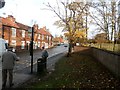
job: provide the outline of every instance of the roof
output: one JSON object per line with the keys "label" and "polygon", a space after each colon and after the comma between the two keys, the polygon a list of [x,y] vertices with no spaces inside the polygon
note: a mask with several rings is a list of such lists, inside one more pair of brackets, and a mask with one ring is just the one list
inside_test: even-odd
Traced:
{"label": "roof", "polygon": [[6,26],[18,28],[22,29],[27,30],[30,28],[31,28],[31,27],[18,22],[16,22],[10,19],[1,17],[2,21],[2,24]]}
{"label": "roof", "polygon": [[46,31],[47,35],[52,36],[50,33],[51,32]]}
{"label": "roof", "polygon": [[17,23],[10,20],[11,19],[3,18],[2,16],[1,20],[2,18],[2,23],[3,25],[13,27],[18,28],[20,27],[16,24]]}
{"label": "roof", "polygon": [[[16,22],[14,17],[10,15],[8,17],[4,18],[5,17],[0,17],[2,21],[2,24],[9,27],[12,27],[25,30],[29,30],[31,27],[18,22]],[[36,26],[36,30],[37,29],[39,30],[37,32],[44,35],[52,36],[49,31],[46,30],[46,27],[45,27],[38,29],[38,26]]]}
{"label": "roof", "polygon": [[16,23],[19,27],[20,29],[29,30],[31,27],[17,22]]}
{"label": "roof", "polygon": [[38,32],[41,34],[46,35],[46,33],[44,29],[43,28],[39,28],[41,29],[38,29]]}
{"label": "roof", "polygon": [[53,35],[49,34],[51,33],[47,31],[42,28],[38,29],[38,32],[41,34],[51,36]]}
{"label": "roof", "polygon": [[53,40],[54,42],[58,42],[62,43],[63,41],[64,40],[60,37],[57,37],[53,38]]}

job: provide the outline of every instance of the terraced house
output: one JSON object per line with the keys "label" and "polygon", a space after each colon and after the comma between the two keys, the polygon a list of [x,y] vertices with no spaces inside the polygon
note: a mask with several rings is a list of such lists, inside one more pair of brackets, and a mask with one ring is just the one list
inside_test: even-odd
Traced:
{"label": "terraced house", "polygon": [[[0,17],[0,38],[4,38],[9,45],[15,48],[16,52],[20,52],[22,51],[29,50],[29,46],[31,39],[31,32],[32,34],[31,29],[33,27],[31,27],[27,25],[21,24],[23,23],[16,22],[15,18],[11,15],[7,15],[9,16],[5,18],[4,17]],[[35,24],[33,25],[34,31],[34,40],[33,49],[41,49],[42,46],[46,46],[44,47],[48,48],[52,47],[52,39],[53,37],[46,28],[47,27],[39,28],[37,24]]]}

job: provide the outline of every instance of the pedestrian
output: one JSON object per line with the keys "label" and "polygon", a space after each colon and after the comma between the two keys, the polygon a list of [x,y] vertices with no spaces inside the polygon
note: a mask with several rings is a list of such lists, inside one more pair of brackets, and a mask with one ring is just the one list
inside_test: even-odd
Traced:
{"label": "pedestrian", "polygon": [[12,51],[12,47],[8,47],[8,51],[4,53],[3,52],[2,59],[2,88],[5,88],[6,86],[7,79],[8,75],[6,74],[9,74],[9,87],[12,87],[14,85],[13,82],[13,71],[15,63],[15,61],[17,61],[19,59],[16,54]]}
{"label": "pedestrian", "polygon": [[42,48],[42,58],[44,66],[45,71],[46,69],[46,63],[47,61],[48,53],[44,46]]}

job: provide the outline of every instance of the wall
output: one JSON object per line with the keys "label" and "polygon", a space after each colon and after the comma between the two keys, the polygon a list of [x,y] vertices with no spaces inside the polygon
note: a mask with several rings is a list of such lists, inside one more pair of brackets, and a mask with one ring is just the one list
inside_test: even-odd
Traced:
{"label": "wall", "polygon": [[113,53],[109,51],[101,50],[96,48],[92,48],[93,56],[98,60],[104,65],[112,72],[113,72],[114,75],[120,78],[120,55]]}

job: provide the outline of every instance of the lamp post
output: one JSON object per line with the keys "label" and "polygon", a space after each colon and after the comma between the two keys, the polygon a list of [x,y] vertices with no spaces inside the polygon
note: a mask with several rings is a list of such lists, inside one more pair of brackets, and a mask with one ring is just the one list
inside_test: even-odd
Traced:
{"label": "lamp post", "polygon": [[32,31],[31,36],[30,46],[30,50],[31,62],[31,73],[33,73],[33,47],[34,35],[34,27],[32,27],[32,29],[31,33]]}

